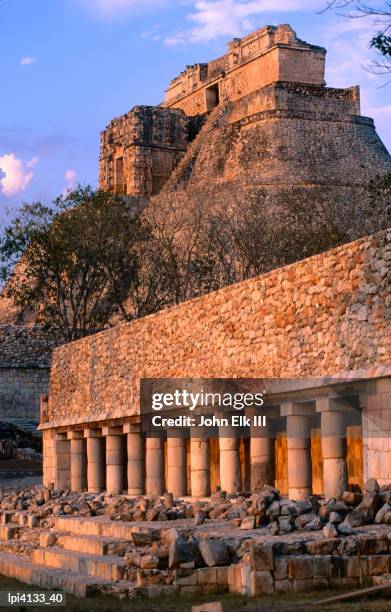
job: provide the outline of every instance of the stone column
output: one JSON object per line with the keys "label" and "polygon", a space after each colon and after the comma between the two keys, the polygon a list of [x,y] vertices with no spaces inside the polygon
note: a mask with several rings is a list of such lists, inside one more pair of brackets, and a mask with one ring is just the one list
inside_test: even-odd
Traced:
{"label": "stone column", "polygon": [[336,399],[327,398],[321,398],[316,401],[316,410],[321,413],[321,437],[323,461],[323,470],[324,494],[326,498],[335,497],[339,498],[348,487],[347,452],[346,429],[346,411],[351,408],[345,403]]}
{"label": "stone column", "polygon": [[67,436],[70,441],[71,457],[71,463],[70,467],[71,475],[71,490],[74,492],[78,492],[87,489],[87,467],[86,446],[84,438],[83,431],[70,431]]}
{"label": "stone column", "polygon": [[203,430],[195,428],[191,428],[190,453],[190,468],[191,490],[191,495],[194,497],[205,497],[209,496],[211,492],[210,477],[210,444],[208,439],[203,436]]}
{"label": "stone column", "polygon": [[286,416],[287,424],[288,477],[288,494],[290,499],[295,500],[308,498],[312,493],[312,476],[311,443],[310,415],[314,413],[314,408],[309,403],[295,404],[292,402],[284,402],[281,406],[281,416]]}
{"label": "stone column", "polygon": [[167,491],[172,493],[179,498],[187,495],[186,446],[186,439],[183,437],[175,437],[167,436]]}
{"label": "stone column", "polygon": [[105,457],[105,441],[101,434],[101,431],[96,429],[85,429],[84,434],[87,445],[87,480],[88,492],[95,493],[99,493],[105,490],[105,484],[106,480],[105,475],[106,466]]}
{"label": "stone column", "polygon": [[389,442],[391,435],[391,377],[387,377],[367,382],[365,392],[360,396],[360,401],[362,412],[362,427],[363,455],[364,463],[363,470],[364,482],[371,478],[376,478],[381,486],[389,483],[391,479],[391,446]]}
{"label": "stone column", "polygon": [[127,472],[128,494],[131,495],[140,495],[144,494],[145,488],[145,438],[140,432],[140,427],[138,424],[126,423],[123,428],[124,433],[127,433]]}
{"label": "stone column", "polygon": [[71,456],[70,451],[70,442],[67,438],[67,434],[65,432],[55,434],[54,447],[54,457],[55,485],[55,490],[65,490],[70,488],[70,460]]}
{"label": "stone column", "polygon": [[122,426],[118,427],[103,427],[102,432],[106,439],[106,492],[113,495],[119,495],[123,494],[124,484],[124,458],[123,435]]}
{"label": "stone column", "polygon": [[[240,446],[239,427],[223,426],[219,428],[220,469],[220,483],[221,489],[229,494],[238,492],[242,490],[242,483],[240,459],[240,454],[239,450]],[[219,418],[226,418],[230,420],[230,415],[226,416],[223,415]]]}
{"label": "stone column", "polygon": [[165,486],[164,465],[165,467],[164,456],[164,440],[160,437],[147,437],[146,442],[146,495],[162,495],[164,492]]}
{"label": "stone column", "polygon": [[[266,424],[263,426],[256,426],[252,423],[250,430],[251,439],[250,440],[250,459],[251,481],[251,491],[255,492],[261,490],[264,485],[267,484],[274,486],[275,482],[275,454],[273,428],[270,419],[266,415]],[[247,415],[252,419],[258,414],[252,410]]]}

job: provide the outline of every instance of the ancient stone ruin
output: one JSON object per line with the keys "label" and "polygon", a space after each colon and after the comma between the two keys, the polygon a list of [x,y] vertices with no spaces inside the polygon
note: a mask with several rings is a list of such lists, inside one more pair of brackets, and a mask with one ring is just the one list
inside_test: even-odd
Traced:
{"label": "ancient stone ruin", "polygon": [[229,43],[227,54],[206,64],[198,64],[189,67],[170,83],[163,103],[159,107],[137,106],[124,116],[114,119],[101,135],[100,186],[125,194],[157,195],[162,192],[186,191],[195,194],[198,190],[211,194],[239,186],[244,198],[249,190],[263,189],[272,201],[296,188],[305,196],[342,202],[355,197],[358,191],[377,175],[390,171],[391,165],[389,155],[376,133],[372,119],[360,115],[360,88],[335,89],[325,86],[325,49],[301,41],[289,26],[269,26]]}
{"label": "ancient stone ruin", "polygon": [[[49,395],[41,401],[44,460],[44,489],[2,493],[0,572],[83,595],[99,590],[126,596],[204,594],[226,591],[254,595],[323,586],[372,584],[385,579],[390,572],[391,476],[391,233],[388,229],[135,321],[53,350]],[[142,195],[164,205],[165,197],[185,191],[191,197],[227,193],[236,185],[244,200],[251,189],[263,189],[272,204],[295,188],[302,197],[324,198],[341,205],[350,198],[361,197],[369,179],[391,171],[391,161],[370,119],[360,115],[359,88],[329,89],[324,82],[325,49],[302,42],[288,25],[264,28],[229,44],[227,55],[208,63],[191,66],[169,84],[164,102],[158,107],[138,106],[122,117],[115,119],[101,135],[100,186],[131,197]],[[264,436],[238,436],[227,426],[182,437],[163,429],[160,437],[145,436],[140,419],[140,380],[157,378],[262,378],[286,381],[268,397],[262,412],[268,417]]]}

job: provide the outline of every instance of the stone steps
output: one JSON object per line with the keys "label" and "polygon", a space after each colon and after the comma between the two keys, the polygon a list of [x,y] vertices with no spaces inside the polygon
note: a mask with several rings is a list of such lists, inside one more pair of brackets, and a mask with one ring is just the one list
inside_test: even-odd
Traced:
{"label": "stone steps", "polygon": [[169,179],[164,186],[163,193],[171,191],[173,189],[177,189],[187,183],[190,174],[204,140],[208,136],[208,132],[214,127],[214,122],[218,116],[222,114],[225,110],[220,106],[216,106],[209,114],[205,122],[194,139],[189,145],[185,153],[173,171]]}
{"label": "stone steps", "polygon": [[18,526],[11,524],[0,524],[0,540],[6,540],[4,541],[12,540],[19,529]]}
{"label": "stone steps", "polygon": [[116,582],[123,579],[126,564],[123,557],[106,555],[101,556],[66,550],[58,547],[50,547],[48,548],[38,548],[33,551],[32,561],[38,565],[57,569],[61,569],[79,574],[88,576],[106,581],[111,581]]}
{"label": "stone steps", "polygon": [[99,592],[110,592],[114,594],[129,590],[134,588],[134,584],[126,581],[114,582],[70,571],[69,570],[43,566],[27,558],[20,555],[9,553],[0,553],[0,574],[10,578],[14,578],[24,583],[47,589],[59,589],[68,593],[81,597],[86,597],[94,595]]}
{"label": "stone steps", "polygon": [[68,518],[60,517],[55,518],[55,530],[61,532],[66,532],[72,535],[87,536],[100,536],[106,538],[111,538],[132,541],[132,533],[138,528],[125,522],[118,522],[109,520],[99,521],[95,519],[72,517]]}
{"label": "stone steps", "polygon": [[[99,536],[91,536],[69,535],[60,535],[57,542],[58,546],[68,551],[100,556],[107,556],[108,544],[114,540],[108,540]],[[121,540],[116,540],[117,542],[121,542]]]}

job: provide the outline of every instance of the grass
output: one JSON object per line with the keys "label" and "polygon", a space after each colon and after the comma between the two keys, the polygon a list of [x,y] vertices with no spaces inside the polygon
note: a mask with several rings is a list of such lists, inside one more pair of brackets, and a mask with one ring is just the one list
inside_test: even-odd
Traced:
{"label": "grass", "polygon": [[[229,594],[187,598],[183,597],[131,600],[127,599],[121,600],[108,596],[102,595],[85,599],[80,599],[68,594],[66,612],[93,612],[97,610],[101,612],[147,612],[191,612],[191,606],[207,602],[219,601],[223,602],[224,612],[255,612],[255,610],[265,612],[280,612],[300,610],[300,612],[304,610],[324,612],[391,612],[391,600],[382,595],[358,599],[347,602],[324,606],[313,606],[311,602],[351,590],[346,588],[329,591],[310,591],[305,593],[272,595],[254,598]],[[25,584],[15,580],[0,576],[0,591],[43,591],[44,589]],[[24,607],[1,607],[0,610],[27,610],[25,612],[42,611],[42,607]],[[66,608],[56,608],[60,611]]]}

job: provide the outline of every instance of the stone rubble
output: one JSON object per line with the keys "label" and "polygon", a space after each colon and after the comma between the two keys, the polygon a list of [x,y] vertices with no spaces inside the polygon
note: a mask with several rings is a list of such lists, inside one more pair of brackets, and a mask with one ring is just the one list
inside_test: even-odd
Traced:
{"label": "stone rubble", "polygon": [[[208,519],[231,521],[233,526],[246,530],[267,526],[273,535],[283,535],[297,530],[305,532],[323,530],[324,534],[328,532],[346,536],[353,533],[355,528],[372,523],[391,525],[391,485],[380,486],[373,478],[365,484],[363,493],[357,491],[345,491],[340,499],[332,498],[326,500],[316,494],[305,500],[289,500],[281,496],[278,490],[266,484],[260,492],[228,495],[223,491],[217,491],[208,499],[195,500],[190,498],[176,499],[168,492],[163,498],[142,496],[133,497],[86,493],[74,493],[69,490],[57,491],[40,487],[18,490],[5,490],[0,493],[0,508],[3,512],[22,511],[36,520],[38,525],[49,528],[54,524],[54,518],[60,516],[94,517],[106,515],[113,521],[168,521],[192,518],[195,526],[203,525]],[[137,545],[151,544],[151,530],[141,530],[133,535]]]}
{"label": "stone rubble", "polygon": [[[175,499],[168,494],[161,498],[98,495],[38,488],[0,491],[0,571],[10,576],[16,575],[12,564],[31,563],[33,577],[40,571],[57,572],[55,580],[64,581],[71,591],[85,594],[93,590],[91,581],[97,576],[99,590],[113,593],[120,597],[167,594],[215,593],[224,590],[253,594],[289,589],[299,590],[311,581],[329,583],[336,576],[355,581],[388,573],[391,569],[391,534],[387,530],[390,520],[391,485],[380,487],[377,482],[367,481],[363,493],[348,491],[339,499],[323,499],[315,495],[308,500],[288,500],[280,496],[278,490],[270,486],[252,495],[227,496],[222,490],[203,500]],[[87,575],[81,585],[74,575]],[[49,580],[43,572],[40,585]],[[368,533],[362,530],[369,527],[377,531]],[[264,542],[257,541],[258,533],[263,535]],[[63,578],[60,571],[74,574]],[[9,564],[7,555],[11,555],[13,560]]]}

